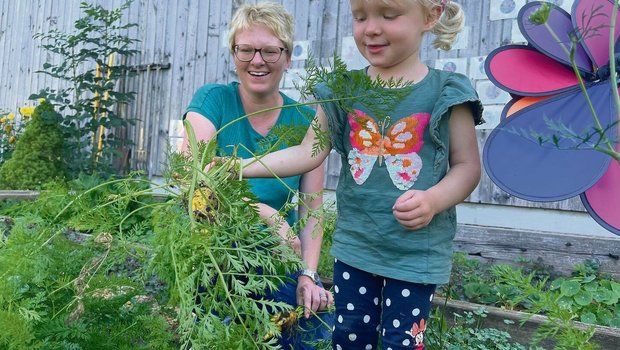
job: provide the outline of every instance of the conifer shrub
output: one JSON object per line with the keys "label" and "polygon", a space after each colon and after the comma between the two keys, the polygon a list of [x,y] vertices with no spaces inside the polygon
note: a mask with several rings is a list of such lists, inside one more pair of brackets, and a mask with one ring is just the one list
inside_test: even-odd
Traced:
{"label": "conifer shrub", "polygon": [[54,180],[61,180],[65,178],[65,167],[61,156],[63,149],[63,137],[59,126],[60,116],[49,102],[44,101],[35,108],[32,117],[16,146],[11,158],[0,166],[0,188],[13,190],[22,189],[34,190],[40,189],[47,183]]}

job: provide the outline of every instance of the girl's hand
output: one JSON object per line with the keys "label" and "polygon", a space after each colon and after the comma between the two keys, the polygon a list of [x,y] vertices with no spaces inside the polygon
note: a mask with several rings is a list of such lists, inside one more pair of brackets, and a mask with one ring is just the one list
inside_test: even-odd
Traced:
{"label": "girl's hand", "polygon": [[424,227],[428,225],[436,213],[434,206],[434,199],[430,193],[426,191],[410,190],[400,196],[396,201],[393,207],[393,215],[400,224],[407,229],[412,230],[416,230]]}

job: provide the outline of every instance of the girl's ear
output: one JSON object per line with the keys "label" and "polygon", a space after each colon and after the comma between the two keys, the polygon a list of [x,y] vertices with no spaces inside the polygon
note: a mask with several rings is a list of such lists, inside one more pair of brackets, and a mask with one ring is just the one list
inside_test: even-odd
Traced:
{"label": "girl's ear", "polygon": [[428,12],[426,20],[425,30],[428,31],[432,30],[439,20],[442,14],[443,10],[441,6],[437,5],[438,6],[432,6],[431,10]]}

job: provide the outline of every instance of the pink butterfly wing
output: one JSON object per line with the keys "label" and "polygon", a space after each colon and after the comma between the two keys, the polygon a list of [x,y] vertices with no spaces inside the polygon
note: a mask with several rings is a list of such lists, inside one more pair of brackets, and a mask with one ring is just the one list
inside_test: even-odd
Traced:
{"label": "pink butterfly wing", "polygon": [[363,184],[367,179],[370,174],[379,154],[379,147],[381,140],[381,136],[379,132],[379,128],[376,122],[362,111],[356,110],[354,114],[349,112],[348,119],[350,127],[350,142],[353,148],[349,151],[348,160],[352,176],[357,184]]}
{"label": "pink butterfly wing", "polygon": [[386,161],[386,166],[391,179],[395,186],[402,190],[407,190],[414,184],[421,170],[423,163],[421,157],[416,153],[423,147],[423,133],[430,120],[430,114],[426,113],[418,113],[402,119],[393,124],[388,131],[385,143],[386,153],[384,157]]}

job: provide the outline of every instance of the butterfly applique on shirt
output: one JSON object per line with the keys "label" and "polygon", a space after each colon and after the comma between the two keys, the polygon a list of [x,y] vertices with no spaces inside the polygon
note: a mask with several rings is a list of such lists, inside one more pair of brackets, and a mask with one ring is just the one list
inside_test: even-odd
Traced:
{"label": "butterfly applique on shirt", "polygon": [[422,160],[417,153],[423,146],[423,133],[430,120],[430,113],[417,113],[401,119],[392,125],[385,132],[385,128],[389,121],[388,117],[379,124],[362,111],[356,110],[347,116],[351,128],[350,135],[350,142],[353,148],[349,151],[348,160],[352,176],[357,184],[363,184],[369,176],[377,160],[380,168],[384,159],[386,167],[393,184],[400,190],[407,190],[415,183],[422,167]]}

